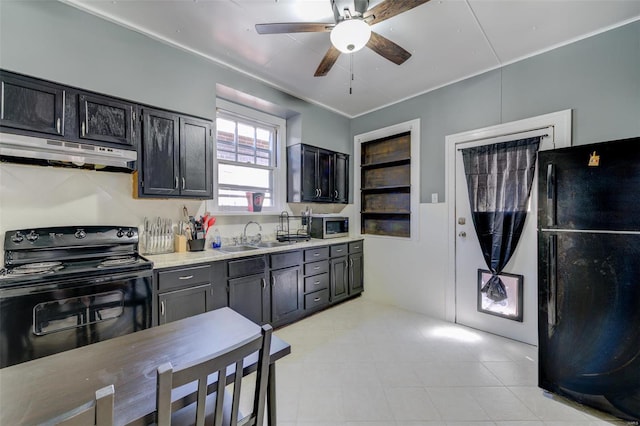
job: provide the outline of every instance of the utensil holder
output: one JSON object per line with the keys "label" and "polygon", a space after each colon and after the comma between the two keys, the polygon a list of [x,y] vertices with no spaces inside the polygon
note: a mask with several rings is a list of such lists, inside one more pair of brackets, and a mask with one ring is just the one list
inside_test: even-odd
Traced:
{"label": "utensil holder", "polygon": [[186,252],[187,250],[187,239],[185,235],[176,235],[175,237],[174,244],[174,248],[175,252]]}
{"label": "utensil holder", "polygon": [[197,239],[193,240],[188,240],[187,242],[189,252],[190,251],[203,251],[205,247],[205,239]]}

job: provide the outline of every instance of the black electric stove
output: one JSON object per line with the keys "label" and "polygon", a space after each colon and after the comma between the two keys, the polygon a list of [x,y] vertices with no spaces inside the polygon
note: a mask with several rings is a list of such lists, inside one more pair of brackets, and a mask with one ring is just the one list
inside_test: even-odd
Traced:
{"label": "black electric stove", "polygon": [[81,227],[64,227],[36,228],[8,231],[4,239],[4,267],[0,274],[0,368],[151,327],[152,285],[152,263],[138,254],[138,231],[136,227],[116,226],[85,226]]}

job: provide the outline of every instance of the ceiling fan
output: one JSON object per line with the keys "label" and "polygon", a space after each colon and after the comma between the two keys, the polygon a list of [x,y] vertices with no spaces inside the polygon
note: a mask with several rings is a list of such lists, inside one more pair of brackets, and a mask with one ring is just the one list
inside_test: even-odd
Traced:
{"label": "ceiling fan", "polygon": [[430,0],[384,0],[369,10],[369,0],[329,0],[333,11],[335,23],[276,23],[256,24],[256,31],[260,34],[274,34],[308,32],[330,32],[332,44],[320,63],[314,75],[317,77],[326,75],[335,63],[341,53],[353,53],[366,46],[395,64],[400,65],[410,58],[411,54],[406,50],[390,40],[371,30],[370,26],[378,23],[414,8]]}

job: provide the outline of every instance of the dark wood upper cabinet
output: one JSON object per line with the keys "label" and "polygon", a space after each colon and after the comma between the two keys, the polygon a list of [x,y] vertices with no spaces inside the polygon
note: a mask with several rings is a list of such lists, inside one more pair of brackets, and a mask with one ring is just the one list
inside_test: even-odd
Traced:
{"label": "dark wood upper cabinet", "polygon": [[287,202],[293,202],[348,203],[348,155],[304,144],[298,144],[288,147],[288,166]]}
{"label": "dark wood upper cabinet", "polygon": [[160,110],[144,109],[141,112],[143,122],[141,138],[140,155],[143,169],[138,174],[138,197],[155,197],[160,196],[190,198],[213,198],[213,146],[211,138],[211,122]]}
{"label": "dark wood upper cabinet", "polygon": [[79,109],[79,137],[82,139],[112,143],[126,147],[131,147],[135,146],[134,139],[135,135],[134,128],[134,117],[135,105],[130,103],[103,96],[87,94],[80,94],[78,99]]}
{"label": "dark wood upper cabinet", "polygon": [[180,193],[184,196],[194,197],[211,198],[213,194],[213,144],[210,138],[211,134],[211,123],[207,121],[193,118],[180,117],[180,165],[181,183]]}
{"label": "dark wood upper cabinet", "polygon": [[1,74],[0,125],[5,127],[60,136],[64,135],[64,121],[65,91],[61,86],[31,78],[14,75],[3,72]]}
{"label": "dark wood upper cabinet", "polygon": [[142,133],[140,154],[142,167],[142,172],[140,177],[142,186],[142,194],[151,196],[156,195],[166,196],[179,195],[179,117],[175,114],[163,111],[144,109],[142,113]]}

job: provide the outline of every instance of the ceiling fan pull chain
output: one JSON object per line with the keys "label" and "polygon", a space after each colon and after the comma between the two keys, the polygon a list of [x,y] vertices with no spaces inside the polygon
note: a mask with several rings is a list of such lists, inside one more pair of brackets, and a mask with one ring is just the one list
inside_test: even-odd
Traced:
{"label": "ceiling fan pull chain", "polygon": [[352,92],[352,86],[354,78],[353,67],[353,59],[354,55],[352,54],[350,54],[350,74],[349,93],[351,96]]}

